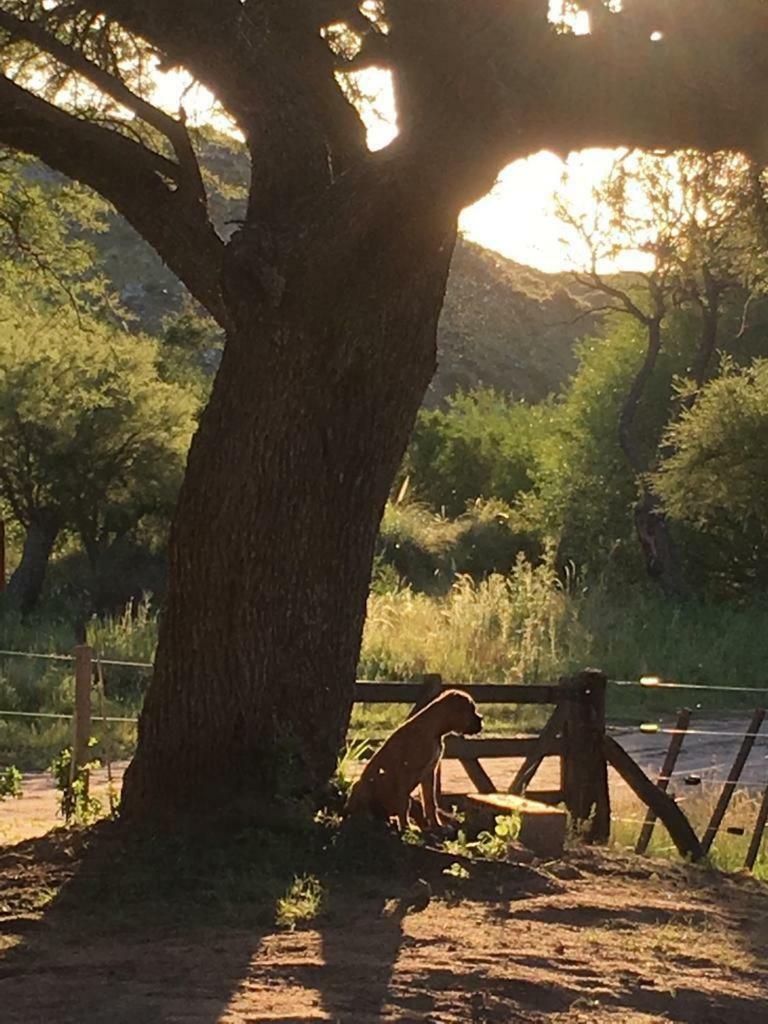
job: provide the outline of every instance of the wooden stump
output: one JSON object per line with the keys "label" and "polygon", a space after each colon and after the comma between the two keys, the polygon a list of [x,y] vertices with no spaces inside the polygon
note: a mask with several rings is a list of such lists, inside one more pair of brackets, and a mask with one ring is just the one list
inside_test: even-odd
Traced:
{"label": "wooden stump", "polygon": [[465,799],[466,822],[468,831],[472,836],[483,830],[493,831],[496,817],[505,814],[516,814],[520,816],[521,826],[518,838],[521,843],[538,855],[547,858],[556,858],[562,856],[567,827],[567,814],[562,810],[508,793],[490,793],[486,794],[469,794]]}

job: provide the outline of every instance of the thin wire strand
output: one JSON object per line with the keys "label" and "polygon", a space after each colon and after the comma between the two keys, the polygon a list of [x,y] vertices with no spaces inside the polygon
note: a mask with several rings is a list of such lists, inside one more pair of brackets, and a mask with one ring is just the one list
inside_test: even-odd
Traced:
{"label": "thin wire strand", "polygon": [[637,687],[645,689],[675,689],[722,692],[768,693],[768,687],[754,687],[713,685],[659,681],[627,680],[609,680],[611,685],[622,687]]}
{"label": "thin wire strand", "polygon": [[[656,680],[651,681],[639,680],[608,680],[611,685],[622,687],[636,687],[644,689],[672,689],[735,693],[768,693],[768,687],[753,687],[698,684]],[[14,650],[0,650],[0,656],[29,658],[34,659],[64,661],[72,662],[75,656],[62,654],[30,652]],[[100,658],[102,665],[106,666],[142,669],[152,669],[154,663]],[[375,683],[380,680],[356,680],[362,683]],[[499,684],[500,690],[504,684]],[[407,681],[402,685],[408,685]]]}
{"label": "thin wire strand", "polygon": [[0,650],[0,656],[6,656],[45,660],[66,661],[70,662],[74,661],[74,655],[65,655],[59,654],[15,651],[11,650]]}
{"label": "thin wire strand", "polygon": [[[30,712],[10,710],[0,710],[0,718],[15,717],[49,719],[53,719],[69,721],[74,719],[74,715],[65,713],[39,712]],[[137,723],[138,717],[123,717],[111,716],[103,717],[99,716],[101,721],[107,722],[126,723]]]}
{"label": "thin wire strand", "polygon": [[[74,662],[74,656],[59,654],[15,651],[9,650],[0,650],[0,657],[19,657],[33,659]],[[102,666],[135,668],[140,669],[152,669],[154,665],[150,662],[138,662],[100,658]]]}
{"label": "thin wire strand", "polygon": [[768,740],[768,733],[735,731],[729,730],[688,729],[684,730],[673,728],[660,727],[651,731],[645,730],[639,727],[635,727],[632,732],[648,736],[665,735],[684,735],[728,737],[745,738]]}

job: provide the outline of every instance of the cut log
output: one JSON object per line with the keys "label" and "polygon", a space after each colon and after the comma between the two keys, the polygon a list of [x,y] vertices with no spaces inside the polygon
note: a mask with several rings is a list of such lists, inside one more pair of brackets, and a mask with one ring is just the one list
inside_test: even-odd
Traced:
{"label": "cut log", "polygon": [[522,797],[507,793],[490,793],[486,794],[470,794],[465,799],[466,821],[468,833],[475,834],[484,830],[493,831],[496,817],[507,814],[518,814],[521,824],[518,840],[525,846],[541,857],[556,858],[562,856],[567,827],[567,815],[565,811]]}

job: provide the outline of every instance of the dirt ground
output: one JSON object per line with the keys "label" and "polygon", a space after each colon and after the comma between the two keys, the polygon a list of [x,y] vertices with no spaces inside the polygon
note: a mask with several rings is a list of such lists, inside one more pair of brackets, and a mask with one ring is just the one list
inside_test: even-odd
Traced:
{"label": "dirt ground", "polygon": [[[479,876],[462,881],[446,877],[440,864],[431,876],[425,861],[393,879],[334,878],[328,909],[306,927],[286,932],[264,923],[244,897],[225,914],[189,903],[184,914],[152,899],[134,915],[83,902],[81,890],[103,871],[106,885],[117,861],[107,848],[96,861],[67,833],[0,850],[0,1019],[6,1024],[252,1024],[256,1022],[366,1024],[430,1022],[434,1024],[541,1024],[685,1022],[689,1024],[763,1024],[768,1018],[768,888],[748,879],[721,876],[704,870],[582,851],[569,853],[563,862],[548,866],[483,865]],[[417,882],[428,874],[434,895]]]}
{"label": "dirt ground", "polygon": [[[5,1024],[308,1024],[319,1020],[344,1024],[490,1024],[503,1021],[512,1024],[650,1024],[766,1024],[768,1020],[768,887],[744,876],[724,876],[707,869],[579,849],[553,864],[476,866],[465,880],[445,874],[446,860],[409,862],[428,853],[401,848],[406,868],[377,870],[375,855],[363,876],[332,875],[322,880],[328,897],[314,920],[294,931],[274,927],[274,905],[255,900],[241,876],[222,863],[228,896],[211,903],[208,888],[179,902],[170,893],[179,868],[174,854],[158,855],[163,884],[158,892],[145,890],[143,874],[131,877],[131,853],[97,841],[94,857],[85,832],[48,831],[59,823],[55,790],[43,773],[26,776],[23,800],[0,803],[0,1023]],[[623,742],[649,768],[658,762],[659,736]],[[714,782],[729,751],[690,751],[690,772],[712,764]],[[445,792],[466,792],[468,782],[458,762],[447,762],[444,775]],[[508,784],[518,764],[498,760],[485,765],[500,789]],[[556,784],[557,761],[550,760],[535,783],[545,789]],[[94,775],[92,793],[106,797],[104,772]],[[621,800],[619,780],[612,776],[612,798]],[[124,765],[113,769],[118,787]]]}

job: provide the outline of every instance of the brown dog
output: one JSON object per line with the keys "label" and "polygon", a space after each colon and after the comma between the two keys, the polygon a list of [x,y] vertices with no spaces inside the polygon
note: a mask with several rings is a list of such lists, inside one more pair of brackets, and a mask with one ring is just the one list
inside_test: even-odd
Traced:
{"label": "brown dog", "polygon": [[400,830],[407,828],[410,793],[420,784],[425,818],[430,827],[437,828],[442,824],[436,804],[436,778],[438,765],[443,752],[443,737],[449,733],[475,734],[481,731],[482,721],[474,702],[467,694],[457,690],[447,690],[394,731],[369,761],[350,794],[347,805],[347,814],[355,814],[365,811],[385,821],[396,816]]}

